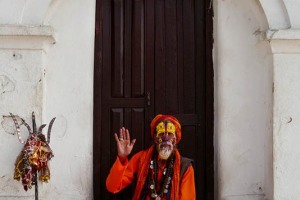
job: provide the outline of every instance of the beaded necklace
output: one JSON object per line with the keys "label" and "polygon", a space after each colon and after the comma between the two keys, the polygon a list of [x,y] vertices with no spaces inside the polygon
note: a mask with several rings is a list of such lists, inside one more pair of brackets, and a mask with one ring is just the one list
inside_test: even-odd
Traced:
{"label": "beaded necklace", "polygon": [[[158,154],[154,153],[154,158],[151,159],[149,167],[150,168],[149,171],[148,177],[149,183],[149,187],[151,195],[150,195],[152,199],[159,200],[163,197],[163,195],[167,194],[170,188],[170,184],[172,179],[173,172],[174,158],[174,154],[171,155],[167,162],[167,164],[163,171],[163,177],[161,178],[162,182],[161,181],[160,187],[157,186],[159,186],[158,177],[158,172],[157,155]],[[159,188],[158,192],[157,193],[156,188]]]}

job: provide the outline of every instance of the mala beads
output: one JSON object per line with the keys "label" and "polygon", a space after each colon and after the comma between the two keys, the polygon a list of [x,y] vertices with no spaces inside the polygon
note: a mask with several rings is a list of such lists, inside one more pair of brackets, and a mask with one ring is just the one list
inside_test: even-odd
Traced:
{"label": "mala beads", "polygon": [[163,177],[161,178],[162,182],[160,183],[162,183],[159,188],[159,192],[156,191],[156,189],[159,185],[158,180],[158,171],[157,156],[155,156],[153,157],[155,158],[150,161],[149,172],[151,171],[153,173],[149,173],[149,187],[151,195],[151,199],[152,198],[156,200],[161,200],[164,194],[167,194],[170,188],[170,184],[172,179],[173,171],[174,159],[174,155],[172,154],[170,158],[169,160],[168,158],[167,164],[163,171]]}

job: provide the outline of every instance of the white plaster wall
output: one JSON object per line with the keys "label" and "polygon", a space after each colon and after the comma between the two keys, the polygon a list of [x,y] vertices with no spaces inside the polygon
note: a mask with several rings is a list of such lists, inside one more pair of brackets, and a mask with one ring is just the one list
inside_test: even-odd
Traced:
{"label": "white plaster wall", "polygon": [[277,170],[274,170],[274,200],[295,200],[299,199],[300,189],[299,187],[300,183],[300,173],[299,169],[300,165],[300,152],[299,143],[300,137],[299,135],[300,127],[298,122],[300,118],[300,108],[299,104],[300,96],[300,84],[299,86],[300,71],[299,67],[300,59],[299,54],[274,54],[274,77],[275,91],[274,96],[275,100],[274,111],[274,168]]}
{"label": "white plaster wall", "polygon": [[274,29],[272,30],[281,29],[286,29],[291,27],[291,25],[288,13],[285,5],[283,0],[259,0],[263,9],[265,14],[268,21],[269,29]]}
{"label": "white plaster wall", "polygon": [[53,26],[56,32],[56,44],[48,52],[46,65],[47,69],[46,73],[47,89],[45,106],[47,119],[51,119],[55,115],[57,118],[53,128],[53,133],[51,143],[55,156],[51,162],[52,176],[51,182],[45,186],[44,195],[45,199],[84,200],[91,200],[93,197],[92,175],[93,163],[92,150],[93,142],[93,74],[94,58],[95,6],[95,0],[90,1],[80,0],[65,0],[53,5],[51,16],[47,16],[47,24]]}
{"label": "white plaster wall", "polygon": [[[27,48],[30,44],[26,43],[26,48],[19,46],[11,40],[6,41],[8,47],[10,42],[14,43],[14,49],[7,47],[0,49],[0,115],[7,115],[12,112],[21,116],[31,124],[31,111],[35,110],[38,120],[38,125],[49,122],[53,117],[57,117],[52,129],[51,141],[50,145],[54,152],[54,158],[50,161],[51,179],[47,184],[39,182],[39,195],[41,200],[61,199],[66,200],[89,200],[93,199],[92,173],[93,165],[92,150],[93,142],[93,67],[95,20],[95,0],[88,1],[82,0],[68,0],[60,1],[56,0],[40,1],[33,0],[13,1],[2,0],[0,4],[0,24],[19,25],[40,25],[47,24],[53,27],[55,31],[56,44],[49,47],[48,51]],[[0,131],[1,138],[0,143],[0,199],[34,199],[34,189],[28,192],[24,191],[21,183],[13,180],[14,162],[22,147],[18,142],[17,136],[8,133],[14,132],[14,125],[3,117],[0,122],[3,122]],[[22,133],[27,135],[27,130],[23,128]],[[27,41],[24,36],[22,41]],[[6,36],[2,36],[2,42]],[[36,36],[28,36],[31,38]]]}
{"label": "white plaster wall", "polygon": [[[20,182],[13,180],[14,168],[14,163],[17,156],[20,152],[23,146],[18,140],[18,138],[15,134],[16,129],[10,116],[8,118],[10,112],[23,118],[31,125],[31,112],[34,111],[37,117],[37,124],[41,125],[41,120],[43,101],[43,92],[42,85],[44,81],[42,64],[43,52],[40,50],[35,51],[19,50],[10,50],[0,49],[0,106],[1,120],[0,137],[1,135],[0,144],[0,199],[29,199],[33,195],[32,191],[25,193]],[[22,134],[23,140],[27,140],[28,134],[27,129],[22,126]]]}
{"label": "white plaster wall", "polygon": [[215,89],[215,140],[216,162],[216,190],[217,194],[216,199],[225,200],[249,200],[272,199],[273,188],[272,171],[272,75],[273,70],[272,65],[272,54],[268,43],[264,38],[263,32],[269,28],[266,19],[258,1],[240,0],[222,0],[220,1],[215,1],[214,36],[215,40],[214,47]]}
{"label": "white plaster wall", "polygon": [[300,28],[300,13],[299,15],[300,2],[297,0],[281,0],[283,1],[288,13],[290,21],[291,27],[289,28],[298,29]]}
{"label": "white plaster wall", "polygon": [[0,3],[0,24],[10,24],[14,25],[18,24],[33,25],[39,25],[43,24],[44,19],[47,14],[48,8],[51,3],[56,3],[54,2],[58,0],[1,0]]}

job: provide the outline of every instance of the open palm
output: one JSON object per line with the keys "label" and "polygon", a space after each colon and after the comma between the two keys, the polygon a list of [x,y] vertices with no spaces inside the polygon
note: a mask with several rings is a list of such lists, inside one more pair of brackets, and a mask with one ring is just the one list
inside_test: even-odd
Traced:
{"label": "open palm", "polygon": [[135,143],[136,139],[132,139],[134,140],[130,141],[130,135],[128,129],[126,129],[123,127],[122,127],[119,132],[119,138],[116,132],[114,135],[115,135],[115,139],[117,143],[118,156],[121,162],[125,161],[127,157],[131,152]]}

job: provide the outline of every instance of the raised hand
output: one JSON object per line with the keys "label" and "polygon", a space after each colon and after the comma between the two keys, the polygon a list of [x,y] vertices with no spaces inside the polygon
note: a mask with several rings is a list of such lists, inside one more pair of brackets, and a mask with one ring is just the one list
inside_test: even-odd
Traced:
{"label": "raised hand", "polygon": [[122,127],[119,132],[119,138],[116,132],[114,135],[115,135],[115,139],[117,143],[118,156],[121,162],[123,163],[126,159],[127,157],[131,152],[136,141],[136,139],[132,139],[134,140],[130,141],[130,135],[128,129],[126,129],[123,127]]}

